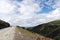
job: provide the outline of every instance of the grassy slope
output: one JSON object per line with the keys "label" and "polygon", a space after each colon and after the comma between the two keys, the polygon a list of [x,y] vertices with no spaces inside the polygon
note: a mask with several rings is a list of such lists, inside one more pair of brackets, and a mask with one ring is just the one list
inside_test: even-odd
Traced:
{"label": "grassy slope", "polygon": [[54,21],[40,25],[37,26],[32,29],[32,31],[37,33],[41,35],[42,35],[53,38],[59,40],[60,40],[60,20],[55,20],[57,21]]}
{"label": "grassy slope", "polygon": [[52,24],[57,25],[55,24],[60,24],[60,20],[56,20],[51,22],[45,23],[48,24]]}
{"label": "grassy slope", "polygon": [[[45,37],[36,33],[33,33],[22,28],[18,27],[17,28],[23,35],[33,37],[31,38],[35,39],[39,37],[40,39],[44,38],[48,38],[46,37]],[[52,40],[51,37],[50,39]]]}
{"label": "grassy slope", "polygon": [[10,27],[10,24],[9,23],[2,20],[0,20],[0,29],[7,28],[5,27]]}

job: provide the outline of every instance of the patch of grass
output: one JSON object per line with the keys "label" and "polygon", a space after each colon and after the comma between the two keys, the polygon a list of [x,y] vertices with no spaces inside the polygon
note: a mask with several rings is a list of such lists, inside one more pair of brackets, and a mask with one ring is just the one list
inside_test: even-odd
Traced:
{"label": "patch of grass", "polygon": [[40,37],[40,38],[44,38],[45,37],[36,33],[31,32],[20,27],[16,27],[18,30],[19,31],[24,35],[27,36],[29,36],[35,39],[35,38]]}

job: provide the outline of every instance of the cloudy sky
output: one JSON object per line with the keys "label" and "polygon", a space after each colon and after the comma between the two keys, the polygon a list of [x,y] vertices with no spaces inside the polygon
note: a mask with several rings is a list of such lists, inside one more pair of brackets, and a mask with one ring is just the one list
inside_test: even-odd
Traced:
{"label": "cloudy sky", "polygon": [[27,27],[31,27],[44,23],[49,22],[55,20],[60,19],[60,0],[0,0],[0,19],[10,23],[11,25],[16,26],[17,25]]}

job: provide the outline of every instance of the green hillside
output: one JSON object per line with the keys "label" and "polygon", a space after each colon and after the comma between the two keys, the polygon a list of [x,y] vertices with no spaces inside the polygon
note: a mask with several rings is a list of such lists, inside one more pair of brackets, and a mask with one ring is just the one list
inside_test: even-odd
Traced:
{"label": "green hillside", "polygon": [[2,20],[0,20],[0,29],[5,28],[10,26],[10,24],[9,23]]}
{"label": "green hillside", "polygon": [[[42,40],[44,40],[42,39],[46,40],[50,39],[48,40],[54,40],[52,38],[46,37],[33,32],[27,30],[18,26],[16,27],[18,30],[19,31],[24,35],[27,37],[30,37],[34,39],[32,40],[39,40],[37,39]],[[29,40],[31,40],[30,38]]]}
{"label": "green hillside", "polygon": [[[60,40],[60,20],[56,20],[51,22],[53,22],[45,23],[45,24],[42,24],[37,26],[32,29],[30,29],[30,31],[36,32],[34,32],[44,36],[43,36],[50,37],[50,38],[54,38],[55,40]],[[29,29],[28,30],[29,30]]]}

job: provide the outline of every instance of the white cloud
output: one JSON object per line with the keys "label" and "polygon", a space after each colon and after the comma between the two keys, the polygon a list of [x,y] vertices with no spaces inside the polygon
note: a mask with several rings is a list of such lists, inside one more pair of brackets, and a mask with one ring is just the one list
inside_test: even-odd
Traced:
{"label": "white cloud", "polygon": [[[43,13],[37,14],[37,12],[38,12],[43,8],[40,6],[42,5],[38,4],[42,2],[38,0],[36,0],[40,2],[35,2],[35,0],[24,0],[20,2],[19,2],[15,0],[8,0],[4,1],[4,0],[3,1],[1,0],[0,3],[0,19],[4,20],[8,22],[12,25],[15,25],[26,26],[24,27],[28,26],[26,27],[30,26],[34,26],[44,23],[48,22],[53,20],[60,19],[59,16],[60,18],[60,8],[59,3],[60,1],[55,3],[57,4],[52,6],[54,6],[54,8],[57,8],[55,10],[48,13],[45,13],[41,14]],[[49,0],[46,4],[47,4],[51,6],[51,4]]]}
{"label": "white cloud", "polygon": [[[4,13],[3,14],[11,12],[13,10],[14,6],[10,4],[6,1],[2,1],[4,0],[0,1],[0,13]],[[11,6],[12,6],[12,7],[11,8]]]}

